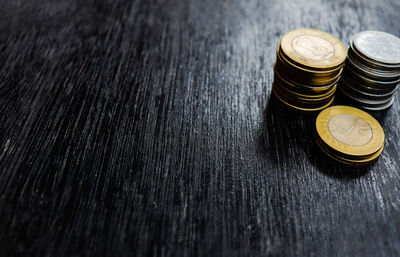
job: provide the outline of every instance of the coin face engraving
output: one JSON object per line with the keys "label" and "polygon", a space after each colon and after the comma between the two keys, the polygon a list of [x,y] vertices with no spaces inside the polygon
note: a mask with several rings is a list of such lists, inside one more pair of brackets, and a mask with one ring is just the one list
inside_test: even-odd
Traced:
{"label": "coin face engraving", "polygon": [[347,145],[356,146],[361,146],[365,145],[370,142],[373,136],[373,131],[369,124],[364,120],[354,115],[350,114],[337,114],[330,119],[328,123],[328,127],[329,131],[333,136],[337,140]]}
{"label": "coin face engraving", "polygon": [[377,31],[365,31],[359,33],[354,36],[354,44],[357,49],[362,53],[368,57],[375,60],[385,63],[400,64],[400,39],[395,36],[388,33]]}
{"label": "coin face engraving", "polygon": [[315,60],[323,60],[331,58],[334,54],[335,50],[333,45],[325,39],[315,35],[305,34],[297,37],[292,41],[292,47],[297,53],[305,58]]}

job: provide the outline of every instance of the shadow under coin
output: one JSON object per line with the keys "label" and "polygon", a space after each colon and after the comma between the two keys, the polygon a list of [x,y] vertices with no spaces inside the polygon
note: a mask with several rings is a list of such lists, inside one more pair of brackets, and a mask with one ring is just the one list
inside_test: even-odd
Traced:
{"label": "shadow under coin", "polygon": [[280,104],[274,97],[270,97],[263,115],[263,137],[266,153],[271,162],[276,164],[281,170],[294,169],[298,169],[301,164],[308,158],[309,164],[315,168],[320,172],[330,177],[338,179],[351,179],[358,178],[365,175],[370,170],[373,165],[363,168],[353,168],[344,166],[336,162],[323,154],[316,144],[315,137],[315,121],[318,114],[308,114],[298,113],[287,109]]}
{"label": "shadow under coin", "polygon": [[283,107],[274,97],[271,96],[263,113],[263,136],[267,157],[274,163],[284,168],[290,167],[297,168],[300,162],[310,154],[308,146],[313,137],[315,115],[310,115],[294,112]]}
{"label": "shadow under coin", "polygon": [[311,145],[311,150],[312,154],[310,156],[310,161],[314,167],[316,167],[318,171],[330,177],[337,179],[353,179],[361,177],[367,174],[371,168],[374,164],[366,167],[360,168],[355,168],[344,166],[333,160],[328,157],[324,154],[322,152],[315,143]]}

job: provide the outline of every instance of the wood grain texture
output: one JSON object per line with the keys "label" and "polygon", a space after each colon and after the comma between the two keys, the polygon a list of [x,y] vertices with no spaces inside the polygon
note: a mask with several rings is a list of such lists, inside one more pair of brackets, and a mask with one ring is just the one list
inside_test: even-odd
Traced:
{"label": "wood grain texture", "polygon": [[310,27],[330,32],[347,44],[350,37],[361,30],[378,29],[400,36],[400,3],[396,0],[362,1],[358,0],[238,1],[153,0],[23,1],[4,0],[0,9],[0,206],[0,256],[391,256],[400,255],[400,157],[400,101],[398,95],[392,108],[385,113],[374,114],[382,124],[386,134],[385,149],[379,161],[369,169],[353,171],[340,167],[320,155],[314,144],[314,117],[291,114],[270,100],[276,48],[282,35],[293,28]]}

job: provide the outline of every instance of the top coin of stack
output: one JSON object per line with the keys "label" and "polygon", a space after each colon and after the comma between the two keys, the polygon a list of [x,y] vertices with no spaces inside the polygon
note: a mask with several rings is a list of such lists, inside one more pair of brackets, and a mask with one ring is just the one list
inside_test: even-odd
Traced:
{"label": "top coin of stack", "polygon": [[375,111],[389,108],[392,104],[394,100],[393,95],[396,92],[397,86],[400,82],[400,39],[393,35],[384,32],[376,31],[364,31],[353,36],[348,47],[348,55],[342,77],[339,86],[341,93],[354,105],[363,109]]}
{"label": "top coin of stack", "polygon": [[311,29],[299,29],[288,32],[284,35],[277,50],[277,58],[274,67],[274,80],[272,92],[277,100],[289,108],[305,112],[319,111],[329,106],[333,102],[337,81],[339,80],[346,57],[346,49],[339,39],[330,34],[322,31]]}

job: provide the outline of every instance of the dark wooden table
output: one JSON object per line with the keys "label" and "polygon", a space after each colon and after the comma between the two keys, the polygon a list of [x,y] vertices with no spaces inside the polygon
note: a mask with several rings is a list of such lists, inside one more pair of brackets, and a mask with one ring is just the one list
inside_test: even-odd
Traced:
{"label": "dark wooden table", "polygon": [[387,113],[374,113],[386,132],[385,148],[378,162],[368,169],[352,170],[341,167],[321,156],[314,144],[314,117],[292,114],[270,100],[276,49],[283,34],[292,29],[310,27],[330,32],[346,44],[352,35],[362,30],[378,29],[400,36],[400,2],[396,0],[358,1],[349,0],[251,1],[181,1],[65,0],[25,1],[3,0],[0,9],[0,222],[0,256],[330,256],[395,256],[400,254],[400,170],[399,166],[400,102],[398,95],[392,108]]}

